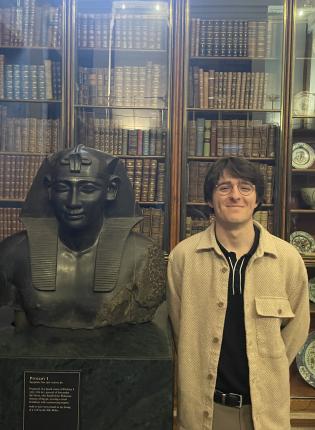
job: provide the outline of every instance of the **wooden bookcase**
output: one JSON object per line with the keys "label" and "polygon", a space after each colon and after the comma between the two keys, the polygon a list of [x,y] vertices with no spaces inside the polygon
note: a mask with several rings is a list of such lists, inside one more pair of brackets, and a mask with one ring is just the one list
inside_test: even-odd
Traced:
{"label": "wooden bookcase", "polygon": [[45,154],[52,152],[63,146],[64,116],[64,33],[63,28],[64,5],[62,0],[48,0],[48,2],[29,0],[19,2],[4,0],[0,7],[0,202],[0,239],[22,228],[18,217],[21,204],[25,197],[34,176]]}
{"label": "wooden bookcase", "polygon": [[[174,58],[184,56],[181,64],[183,68],[182,87],[174,92],[175,111],[183,112],[180,120],[183,125],[181,132],[173,136],[172,142],[174,155],[180,159],[180,168],[173,167],[172,200],[178,216],[180,228],[176,225],[171,224],[171,246],[175,245],[179,240],[205,228],[210,221],[208,209],[203,200],[202,183],[208,164],[225,155],[241,155],[259,164],[265,175],[267,190],[259,221],[275,234],[290,242],[290,234],[296,230],[306,231],[315,239],[314,211],[301,200],[301,187],[315,186],[314,165],[304,169],[291,168],[293,144],[297,142],[305,142],[315,149],[315,114],[313,74],[311,70],[315,54],[312,17],[315,10],[315,3],[290,0],[271,2],[267,0],[252,2],[245,0],[226,0],[210,2],[203,0],[183,0],[176,10],[175,22],[180,43],[175,44]],[[291,370],[291,420],[293,425],[315,427],[315,390],[301,378],[294,363]],[[314,255],[303,255],[310,279],[315,276],[315,264]],[[297,95],[303,92],[312,93],[299,104],[310,109],[306,112],[296,111]],[[311,306],[311,331],[314,327],[314,306]],[[175,64],[176,71],[181,68]]]}
{"label": "wooden bookcase", "polygon": [[[135,192],[135,197],[143,212],[144,220],[138,227],[140,231],[152,237],[165,251],[169,251],[169,194],[165,191],[169,180],[169,165],[170,143],[169,135],[170,61],[170,2],[132,1],[71,0],[63,2],[59,0],[26,0],[17,3],[13,0],[5,0],[0,7],[0,173],[1,226],[0,239],[23,227],[16,220],[22,202],[43,157],[52,151],[81,143],[117,155],[124,162]],[[13,184],[14,177],[18,184]]]}
{"label": "wooden bookcase", "polygon": [[169,250],[168,231],[169,210],[168,205],[169,194],[165,191],[168,180],[169,164],[169,88],[170,6],[168,2],[138,1],[116,1],[110,2],[77,0],[72,11],[75,24],[75,39],[72,60],[74,65],[71,96],[72,116],[74,131],[73,142],[79,142],[118,156],[124,163],[134,189],[136,201],[140,204],[145,219],[137,229],[153,238],[164,250]]}
{"label": "wooden bookcase", "polygon": [[210,163],[223,156],[243,156],[256,162],[264,175],[266,191],[263,208],[254,216],[273,232],[278,233],[279,220],[273,209],[279,205],[277,184],[281,151],[281,106],[282,100],[281,83],[283,72],[282,54],[283,24],[283,11],[280,6],[272,9],[266,2],[257,2],[249,7],[244,15],[245,3],[229,1],[216,2],[190,1],[185,40],[186,51],[185,84],[184,121],[185,125],[184,138],[183,163],[184,169],[182,177],[181,238],[188,237],[208,225],[212,218],[203,196],[203,180]]}
{"label": "wooden bookcase", "polygon": [[[303,2],[298,0],[291,5],[291,41],[289,62],[290,66],[287,90],[290,95],[290,103],[288,107],[289,114],[287,118],[288,122],[286,145],[287,152],[286,203],[285,232],[284,236],[289,242],[295,234],[299,237],[302,231],[302,242],[304,233],[310,237],[315,237],[314,218],[315,211],[310,203],[303,196],[303,189],[315,187],[315,159],[312,163],[311,152],[315,150],[315,132],[314,73],[312,69],[315,60],[315,42],[312,19],[315,11],[315,2]],[[292,424],[299,423],[313,428],[315,424],[315,389],[304,382],[298,372],[294,362],[291,369],[291,404]],[[309,250],[300,242],[300,246],[310,280],[315,277],[315,249]],[[315,322],[314,303],[311,303],[311,331],[315,331]]]}

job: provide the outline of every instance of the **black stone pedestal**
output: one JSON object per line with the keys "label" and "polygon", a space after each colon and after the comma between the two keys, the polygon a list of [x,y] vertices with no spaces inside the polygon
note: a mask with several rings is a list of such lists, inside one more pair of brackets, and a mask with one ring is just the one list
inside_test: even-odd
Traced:
{"label": "black stone pedestal", "polygon": [[[170,338],[164,309],[160,309],[154,322],[137,325],[127,325],[116,327],[107,327],[95,330],[72,330],[40,328],[33,328],[17,333],[9,329],[0,329],[0,430],[23,430],[23,399],[24,371],[47,372],[80,371],[80,383],[79,430],[172,430],[172,375],[173,367]],[[66,426],[55,430],[67,430]],[[49,417],[45,428],[49,428]]]}

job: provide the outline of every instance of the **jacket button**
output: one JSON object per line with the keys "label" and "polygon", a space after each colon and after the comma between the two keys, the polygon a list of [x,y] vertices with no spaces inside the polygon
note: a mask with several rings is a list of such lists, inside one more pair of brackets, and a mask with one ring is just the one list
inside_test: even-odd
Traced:
{"label": "jacket button", "polygon": [[213,375],[212,374],[208,374],[207,377],[208,380],[212,380],[213,379]]}
{"label": "jacket button", "polygon": [[278,309],[278,314],[281,315],[282,313],[282,309]]}
{"label": "jacket button", "polygon": [[219,338],[218,337],[214,337],[213,339],[213,343],[218,343],[219,342]]}
{"label": "jacket button", "polygon": [[222,274],[223,273],[226,273],[228,269],[224,267],[224,268],[221,269]]}
{"label": "jacket button", "polygon": [[209,417],[209,412],[208,411],[204,411],[203,414],[204,417],[207,418]]}
{"label": "jacket button", "polygon": [[221,300],[219,303],[218,301],[218,307],[221,308],[225,305],[224,304]]}

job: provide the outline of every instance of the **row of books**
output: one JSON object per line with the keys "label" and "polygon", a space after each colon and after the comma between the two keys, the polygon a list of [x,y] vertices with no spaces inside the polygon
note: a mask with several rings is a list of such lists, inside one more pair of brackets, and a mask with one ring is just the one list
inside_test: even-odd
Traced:
{"label": "row of books", "polygon": [[[212,163],[210,162],[194,161],[190,161],[188,167],[188,202],[193,203],[204,203],[204,181],[207,173]],[[264,202],[266,204],[273,204],[274,173],[274,167],[275,166],[263,163],[258,163],[258,166],[263,176],[264,180],[264,189],[265,187]]]}
{"label": "row of books", "polygon": [[188,179],[187,177],[188,185],[188,202],[195,203],[199,203],[204,202],[204,183],[207,173],[209,169],[213,163],[211,162],[207,162],[191,161],[188,165]]}
{"label": "row of books", "polygon": [[264,210],[259,210],[254,213],[254,220],[255,220],[261,224],[261,225],[271,233],[275,232],[274,231],[274,219],[273,210],[269,210],[263,211]]}
{"label": "row of books", "polygon": [[275,109],[279,108],[280,92],[280,86],[276,91],[275,86],[275,75],[271,73],[261,72],[238,72],[216,71],[213,69],[208,70],[195,66],[190,69],[190,78],[189,88],[190,86],[189,102],[191,107],[199,108],[222,109]]}
{"label": "row of books", "polygon": [[167,19],[160,16],[145,14],[116,14],[88,13],[78,13],[77,34],[79,48],[100,48],[109,49],[107,48],[122,49],[157,50],[166,49]]}
{"label": "row of books", "polygon": [[[157,243],[161,248],[163,244],[164,212],[159,208],[148,207],[146,208],[142,208],[143,220],[133,229],[149,237]],[[13,234],[20,231],[24,228],[20,220],[20,208],[0,208],[0,241]],[[198,218],[186,217],[186,238],[206,229],[215,219],[214,215],[210,215],[210,218]],[[273,212],[269,210],[267,211],[256,211],[253,218],[265,227],[269,232],[273,233]]]}
{"label": "row of books", "polygon": [[133,187],[136,201],[143,202],[164,202],[165,174],[165,162],[154,159],[127,159],[129,158],[121,160],[125,166],[129,179]]}
{"label": "row of books", "polygon": [[60,119],[51,119],[31,117],[7,117],[7,107],[3,106],[0,106],[0,152],[16,152],[39,153],[49,153],[57,151],[61,144],[60,139]]}
{"label": "row of books", "polygon": [[[35,175],[44,157],[36,155],[14,155],[0,154],[0,199],[10,199],[23,200],[26,196]],[[142,202],[164,202],[165,173],[165,162],[159,161],[155,159],[121,159],[124,165],[134,190],[136,200]]]}
{"label": "row of books", "polygon": [[276,124],[263,124],[261,120],[240,120],[236,119],[230,120],[210,120],[202,118],[199,118],[188,121],[188,156],[204,156],[209,157],[230,156],[261,157],[275,157],[275,150],[277,146],[279,131],[279,126]]}
{"label": "row of books", "polygon": [[121,127],[114,122],[106,118],[95,118],[89,117],[86,123],[82,124],[79,130],[80,142],[85,142],[86,146],[93,147],[102,151],[116,155],[139,155],[150,156],[148,155],[160,156],[165,155],[167,142],[167,129],[163,128],[141,129],[129,129]]}
{"label": "row of books", "polygon": [[79,76],[78,103],[82,105],[99,105],[104,106],[111,105],[124,107],[129,106],[151,107],[164,108],[167,91],[166,66],[159,64],[155,64],[148,62],[143,66],[117,66],[111,69],[105,68],[97,68],[79,67]]}
{"label": "row of books", "polygon": [[260,58],[280,56],[281,42],[281,30],[280,21],[269,20],[267,21],[243,20],[215,20],[207,18],[192,18],[190,30],[191,34],[190,39],[190,50],[191,56],[212,57],[241,57]]}
{"label": "row of books", "polygon": [[43,64],[5,64],[5,56],[0,54],[0,98],[4,99],[13,100],[57,100],[61,99],[62,89],[61,70],[61,66],[60,62],[56,62],[48,59],[44,60]]}
{"label": "row of books", "polygon": [[203,231],[207,228],[208,228],[211,223],[214,222],[215,218],[213,214],[209,215],[211,216],[197,217],[187,216],[186,218],[185,231],[185,236],[186,238]]}
{"label": "row of books", "polygon": [[[163,246],[164,211],[161,208],[146,207],[142,209],[143,220],[133,229],[149,237],[161,247]],[[23,225],[20,219],[20,214],[21,210],[18,208],[0,208],[0,241],[11,235],[24,229]]]}
{"label": "row of books", "polygon": [[133,230],[143,234],[155,241],[162,249],[163,245],[163,241],[164,219],[164,211],[160,208],[148,207],[144,207],[140,210],[142,210],[143,219]]}
{"label": "row of books", "polygon": [[21,155],[8,155],[0,154],[0,199],[9,199],[24,200],[35,176],[37,171],[40,166],[44,156],[37,156],[33,155],[29,156]]}
{"label": "row of books", "polygon": [[20,220],[20,209],[18,208],[0,208],[0,241],[1,241],[7,237],[19,231],[23,230],[23,226]]}
{"label": "row of books", "polygon": [[35,0],[25,0],[16,3],[19,5],[5,8],[0,8],[0,46],[25,47],[46,47],[57,48],[61,46],[62,12],[61,7],[50,5],[42,5],[35,4]]}

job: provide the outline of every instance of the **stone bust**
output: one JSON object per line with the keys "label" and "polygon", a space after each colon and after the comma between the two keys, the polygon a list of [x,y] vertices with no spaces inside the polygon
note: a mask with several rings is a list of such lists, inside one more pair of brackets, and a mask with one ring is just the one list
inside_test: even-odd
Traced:
{"label": "stone bust", "polygon": [[22,210],[22,219],[26,230],[9,237],[0,243],[0,305],[12,305],[16,311],[16,315],[25,315],[26,321],[32,325],[77,329],[84,328],[90,329],[123,323],[138,323],[151,320],[159,304],[164,300],[165,288],[165,267],[162,253],[149,238],[132,231],[133,227],[140,221],[131,186],[121,162],[116,158],[97,150],[80,145],[73,149],[67,149],[52,155],[44,161],[34,180]]}

